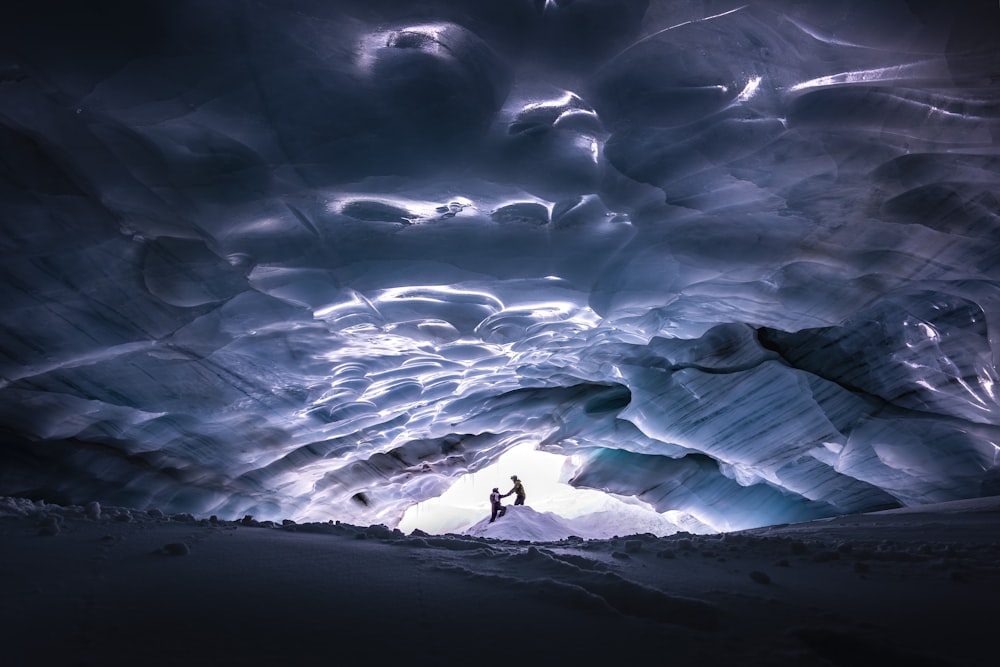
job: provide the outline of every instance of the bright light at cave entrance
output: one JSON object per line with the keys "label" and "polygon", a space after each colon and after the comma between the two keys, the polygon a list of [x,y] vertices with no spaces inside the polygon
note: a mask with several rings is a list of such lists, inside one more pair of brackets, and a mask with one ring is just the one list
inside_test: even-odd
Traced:
{"label": "bright light at cave entrance", "polygon": [[[602,492],[575,488],[560,480],[563,467],[569,462],[566,456],[537,451],[532,444],[527,443],[515,447],[500,457],[497,462],[476,472],[461,477],[441,496],[416,504],[408,509],[397,527],[406,534],[416,528],[432,534],[460,532],[490,514],[489,494],[495,486],[504,494],[512,488],[511,475],[517,474],[524,484],[527,497],[526,504],[540,512],[550,512],[569,518],[604,509],[611,498]],[[504,504],[512,504],[514,497],[504,498]]]}

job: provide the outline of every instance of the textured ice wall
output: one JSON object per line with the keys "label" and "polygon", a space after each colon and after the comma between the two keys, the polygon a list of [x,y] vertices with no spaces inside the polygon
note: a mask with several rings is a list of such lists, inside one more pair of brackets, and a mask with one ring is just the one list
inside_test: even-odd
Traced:
{"label": "textured ice wall", "polygon": [[718,527],[736,527],[996,493],[1000,415],[997,365],[1000,348],[1000,220],[998,216],[1000,101],[1000,11],[993,2],[779,2],[556,0],[93,2],[15,2],[0,29],[0,305],[0,493],[67,502],[100,501],[190,512],[394,523],[409,504],[439,494],[457,475],[480,468],[520,442],[578,456],[573,484],[640,498],[660,511],[679,511]]}

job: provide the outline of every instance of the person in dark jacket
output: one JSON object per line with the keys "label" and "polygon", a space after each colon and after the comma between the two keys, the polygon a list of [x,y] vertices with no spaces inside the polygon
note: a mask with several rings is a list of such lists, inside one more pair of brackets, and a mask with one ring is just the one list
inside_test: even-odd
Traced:
{"label": "person in dark jacket", "polygon": [[504,516],[506,509],[501,503],[502,496],[499,492],[498,488],[493,488],[491,495],[490,493],[491,513],[490,523],[494,522],[496,518]]}
{"label": "person in dark jacket", "polygon": [[507,497],[511,495],[516,495],[514,505],[523,505],[526,497],[525,491],[522,483],[519,479],[517,475],[512,475],[511,479],[514,485],[512,489],[501,497]]}

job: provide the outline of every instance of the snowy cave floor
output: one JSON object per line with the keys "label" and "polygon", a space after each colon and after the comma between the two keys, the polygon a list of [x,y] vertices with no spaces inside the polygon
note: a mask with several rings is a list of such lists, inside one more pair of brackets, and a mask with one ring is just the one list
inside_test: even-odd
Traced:
{"label": "snowy cave floor", "polygon": [[209,520],[152,512],[55,506],[8,499],[0,508],[0,624],[4,665],[291,665],[370,664],[443,665],[628,664],[634,662],[673,665],[887,665],[972,667],[995,664],[997,601],[1000,597],[1000,497],[713,535],[632,536],[613,539],[534,542],[416,534],[331,523],[281,525]]}

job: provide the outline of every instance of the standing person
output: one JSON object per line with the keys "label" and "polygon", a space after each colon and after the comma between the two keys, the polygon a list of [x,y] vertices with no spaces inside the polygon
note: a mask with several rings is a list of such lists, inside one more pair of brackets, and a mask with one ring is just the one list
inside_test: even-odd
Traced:
{"label": "standing person", "polygon": [[502,496],[499,492],[498,488],[494,487],[490,495],[491,509],[491,514],[490,523],[494,522],[496,518],[504,516],[506,509],[501,503]]}
{"label": "standing person", "polygon": [[525,498],[525,491],[522,483],[519,479],[517,475],[512,475],[511,479],[514,485],[512,489],[501,497],[506,497],[513,494],[517,496],[513,505],[523,505]]}

